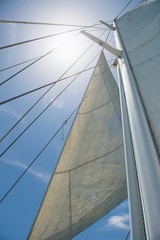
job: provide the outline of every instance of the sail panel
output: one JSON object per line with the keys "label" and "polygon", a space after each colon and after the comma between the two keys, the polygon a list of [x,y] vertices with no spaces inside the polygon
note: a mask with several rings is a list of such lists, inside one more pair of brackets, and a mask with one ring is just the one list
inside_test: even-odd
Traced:
{"label": "sail panel", "polygon": [[89,85],[87,89],[67,140],[61,155],[56,169],[51,181],[42,205],[30,235],[30,239],[35,240],[49,239],[60,240],[65,240],[70,239],[102,217],[122,201],[126,198],[126,182],[123,145],[120,109],[118,88],[102,52],[100,56]]}
{"label": "sail panel", "polygon": [[160,126],[159,122],[160,116],[160,69],[159,65],[160,61],[160,10],[160,0],[146,0],[148,1],[143,1],[140,5],[117,20],[118,29],[119,29],[123,43],[127,52],[130,63],[134,74],[141,98],[153,135],[153,137],[155,140],[155,144],[160,154]]}

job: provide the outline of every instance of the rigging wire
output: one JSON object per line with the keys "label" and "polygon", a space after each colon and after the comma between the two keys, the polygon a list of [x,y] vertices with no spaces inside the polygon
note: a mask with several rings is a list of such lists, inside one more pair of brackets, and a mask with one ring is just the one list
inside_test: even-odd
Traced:
{"label": "rigging wire", "polygon": [[[0,47],[0,50],[5,49],[11,47],[12,47],[23,44],[28,43],[39,40],[45,39],[51,37],[58,36],[56,35],[61,35],[67,33],[69,33],[75,31],[81,30],[85,28],[87,27],[78,27],[80,28],[78,28],[66,31],[53,34],[49,35],[36,38],[20,42],[4,46]],[[89,26],[86,28],[100,28],[98,27],[94,27],[95,25],[96,24]],[[104,29],[103,27],[102,30]]]}
{"label": "rigging wire", "polygon": [[2,69],[0,69],[0,72],[2,72],[15,67],[26,63],[37,59],[38,58],[40,57],[36,57],[31,59],[18,63],[13,65]]}
{"label": "rigging wire", "polygon": [[85,28],[77,28],[75,29],[74,29],[66,31],[53,34],[45,36],[32,39],[16,43],[0,47],[0,50],[11,47],[23,44],[28,43],[39,40],[45,39],[51,37],[58,36],[56,35],[61,35],[66,33],[70,33],[71,32],[81,30]]}
{"label": "rigging wire", "polygon": [[[26,63],[34,60],[40,57],[36,57],[31,59],[30,59],[16,64],[2,69],[0,69],[0,72],[2,72],[15,67]],[[101,31],[106,29],[104,28],[96,30],[88,30],[91,31]]]}
{"label": "rigging wire", "polygon": [[129,230],[125,238],[125,240],[128,240],[128,238],[130,235],[130,230]]}
{"label": "rigging wire", "polygon": [[36,123],[36,119],[37,121],[41,115],[50,107],[63,92],[74,82],[77,77],[73,79],[60,93],[48,104],[46,108],[44,108],[44,110],[39,113],[41,114],[38,114],[38,115],[25,129],[18,135],[6,149],[1,153],[0,157],[2,157],[10,148],[26,131],[32,126],[35,121]]}
{"label": "rigging wire", "polygon": [[89,26],[80,25],[70,24],[65,24],[53,23],[37,22],[20,21],[10,20],[0,20],[0,23],[12,23],[21,24],[25,24],[40,25],[48,25],[55,26],[70,27],[76,27],[89,28],[93,26],[96,26],[100,24],[97,24]]}
{"label": "rigging wire", "polygon": [[77,110],[79,106],[70,114],[70,115],[67,119],[54,134],[44,147],[42,149],[33,160],[23,172],[19,177],[10,188],[2,198],[1,197],[0,203],[4,202],[3,201],[7,196],[13,189],[25,174],[30,168],[37,159],[47,147],[50,143],[56,136],[68,121],[74,114]]}
{"label": "rigging wire", "polygon": [[[27,95],[39,90],[44,88],[53,84],[55,84],[59,82],[63,81],[67,79],[75,76],[79,74],[90,70],[96,67],[94,66],[89,68],[88,68],[84,70],[73,74],[66,77],[60,79],[56,81],[52,82],[49,83],[39,87],[23,93],[21,94],[6,100],[2,102],[0,102],[0,105],[2,105],[14,100],[18,99],[19,98]],[[112,62],[114,60],[108,60],[110,61],[106,61],[108,62]]]}
{"label": "rigging wire", "polygon": [[[56,136],[63,128],[64,126],[75,113],[79,108],[81,105],[92,91],[93,91],[94,87],[98,84],[96,82],[96,84],[86,96],[87,97],[83,98],[79,105],[77,106],[69,116],[63,123],[59,128],[53,135],[41,150],[28,166],[18,178],[10,188],[0,200],[0,202],[1,204],[8,195],[14,188],[22,178],[25,174],[35,162],[38,158],[48,146],[51,142]],[[84,69],[86,69],[91,63],[102,51],[102,49],[87,65]],[[93,42],[92,46],[94,44]]]}
{"label": "rigging wire", "polygon": [[[6,71],[7,70],[18,66],[26,63],[34,60],[40,57],[37,57],[24,61],[21,62],[8,67],[1,69],[0,68],[0,72]],[[102,31],[100,30],[88,30],[91,31]],[[101,29],[104,30],[105,30],[105,28]]]}
{"label": "rigging wire", "polygon": [[[57,47],[53,49],[41,56],[37,59],[31,63],[20,70],[8,78],[2,82],[1,81],[0,86],[7,82],[11,79],[16,76],[23,71],[32,65],[40,60],[46,56],[50,54],[55,50],[57,49]],[[81,33],[78,33],[72,37],[71,38],[71,39],[79,35]]]}
{"label": "rigging wire", "polygon": [[[1,138],[0,142],[2,142],[9,134],[19,123],[31,110],[35,107],[38,103],[52,88],[55,84],[52,84],[49,88],[32,106],[21,118],[17,121],[5,135]],[[57,98],[57,97],[61,95],[64,90],[62,90],[62,92],[54,99],[52,101],[36,118],[23,130],[7,148],[1,153],[0,157],[2,157],[3,156],[5,152],[7,152],[10,147],[17,141],[30,126],[41,116],[43,112],[48,109],[48,108]],[[74,66],[80,59],[94,44],[93,42],[80,56],[80,57],[77,58],[71,65],[61,76],[58,80],[59,80]],[[79,75],[78,75],[71,81],[73,82]],[[65,89],[72,83],[70,82]],[[102,36],[106,31],[105,31],[100,35]]]}
{"label": "rigging wire", "polygon": [[[58,80],[44,85],[39,87],[26,92],[11,98],[3,101],[4,102],[0,102],[0,106],[1,105],[5,104],[11,101],[13,101],[21,97],[25,96],[34,92],[42,89],[53,84],[56,84],[57,83],[65,80],[72,77],[84,72],[88,71],[96,67],[94,66],[92,67],[91,67],[82,71],[76,73],[71,75]],[[111,60],[106,61],[109,63],[110,63],[114,61],[115,61],[115,59],[111,59]]]}
{"label": "rigging wire", "polygon": [[114,20],[117,20],[119,17],[129,5],[133,0],[130,0],[120,12]]}
{"label": "rigging wire", "polygon": [[2,202],[7,196],[16,185],[24,175],[29,169],[41,154],[46,148],[49,144],[55,137],[60,131],[67,122],[72,116],[76,111],[77,110],[76,108],[68,118],[60,127],[55,133],[52,137],[42,149],[34,159],[23,172],[11,187],[1,199],[0,202],[1,204]]}
{"label": "rigging wire", "polygon": [[[0,68],[0,72],[2,72],[15,67],[26,63],[34,60],[40,57],[36,57],[25,61],[23,61],[21,62],[8,67],[1,69]],[[91,31],[101,31],[106,29],[104,28],[101,29],[103,30],[88,30]]]}
{"label": "rigging wire", "polygon": [[32,65],[40,60],[53,52],[56,48],[55,48],[51,50],[40,57],[32,62],[32,63],[29,64],[14,74],[2,82],[0,83],[0,87],[1,86],[10,80],[14,77],[18,75],[18,74],[22,72],[26,69],[30,67]]}
{"label": "rigging wire", "polygon": [[[115,20],[117,20],[119,17],[125,10],[133,0],[130,0],[119,13],[114,19]],[[111,21],[107,21],[107,23],[113,23],[113,20],[109,20]]]}

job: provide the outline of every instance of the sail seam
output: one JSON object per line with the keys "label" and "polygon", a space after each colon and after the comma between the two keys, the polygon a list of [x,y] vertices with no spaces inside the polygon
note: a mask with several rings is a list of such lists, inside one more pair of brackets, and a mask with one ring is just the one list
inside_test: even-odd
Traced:
{"label": "sail seam", "polygon": [[121,144],[115,148],[113,149],[109,152],[94,159],[92,159],[89,161],[78,166],[68,170],[61,171],[55,172],[56,175],[70,172],[75,170],[86,165],[90,163],[98,160],[112,153],[116,150],[123,146],[123,143]]}
{"label": "sail seam", "polygon": [[133,65],[133,68],[135,68],[148,62],[158,57],[159,55],[160,57],[160,54],[158,54],[150,58],[145,61],[135,65]]}
{"label": "sail seam", "polygon": [[[94,77],[99,76],[101,76],[99,75],[103,76],[103,74],[107,72],[107,70],[103,71],[105,72],[101,72],[97,74],[93,74]],[[99,66],[102,65],[103,66],[105,64],[99,64]]]}
{"label": "sail seam", "polygon": [[84,115],[82,114],[87,114],[92,112],[100,108],[101,108],[110,103],[114,100],[118,98],[119,96],[120,95],[117,96],[109,101],[100,106],[98,106],[98,107],[87,112],[80,112],[77,114],[81,114]]}
{"label": "sail seam", "polygon": [[[104,199],[104,201],[97,205],[94,209],[90,211],[85,215],[79,219],[79,220],[74,223],[73,224],[73,228],[75,228],[77,224],[82,223],[84,218],[88,216],[94,212],[92,211],[96,212],[98,209],[105,210],[105,211],[101,217],[103,217],[106,213],[110,212],[113,208],[112,206],[114,205],[114,207],[118,206],[120,204],[118,203],[111,197],[109,197],[109,204],[107,199]],[[121,199],[121,202],[125,200],[127,196],[127,193],[122,191],[121,189],[118,193],[118,195]],[[65,236],[65,240],[69,240],[75,236],[76,236],[75,232],[73,230],[72,234],[74,235],[70,236]],[[49,236],[51,237],[43,240],[48,240],[57,239],[56,237],[57,237],[59,233],[55,235],[51,234],[53,235]],[[96,219],[90,219],[90,221],[87,227],[90,227],[88,226],[94,223],[98,220],[98,218]],[[80,231],[79,233],[83,231],[85,226],[83,225],[82,225],[79,231]],[[69,227],[68,227],[64,229],[64,231],[68,232],[67,231]],[[109,208],[107,210],[106,207],[107,203]],[[63,238],[58,238],[58,239],[62,239]]]}

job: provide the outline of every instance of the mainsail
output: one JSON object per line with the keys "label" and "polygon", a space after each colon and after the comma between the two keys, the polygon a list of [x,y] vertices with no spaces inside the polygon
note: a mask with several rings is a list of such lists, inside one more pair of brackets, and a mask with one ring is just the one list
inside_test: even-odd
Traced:
{"label": "mainsail", "polygon": [[138,6],[138,7],[124,15],[124,16],[117,20],[117,25],[121,35],[130,63],[136,79],[138,88],[140,92],[142,101],[154,136],[156,141],[156,145],[159,152],[160,152],[160,126],[159,128],[160,108],[159,93],[160,85],[160,67],[159,69],[160,56],[160,1],[151,0],[145,1]]}
{"label": "mainsail", "polygon": [[90,82],[83,99],[80,107],[61,155],[57,166],[48,188],[39,212],[28,239],[37,240],[52,239],[56,240],[65,239],[70,239],[88,227],[111,210],[126,198],[126,183],[124,159],[123,142],[121,124],[121,119],[118,88],[102,52],[100,56]]}

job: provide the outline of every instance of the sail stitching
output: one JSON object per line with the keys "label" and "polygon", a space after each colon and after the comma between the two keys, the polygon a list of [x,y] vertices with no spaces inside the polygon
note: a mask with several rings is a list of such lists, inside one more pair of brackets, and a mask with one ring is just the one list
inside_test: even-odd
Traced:
{"label": "sail stitching", "polygon": [[78,169],[79,168],[80,168],[88,164],[98,160],[112,153],[116,150],[123,146],[123,143],[121,144],[115,148],[108,152],[94,159],[92,159],[89,161],[78,166],[68,170],[63,171],[59,171],[55,172],[56,175],[65,173],[73,171]]}
{"label": "sail stitching", "polygon": [[100,106],[98,106],[98,107],[87,112],[80,112],[77,114],[83,114],[81,115],[86,114],[87,114],[92,112],[100,108],[101,108],[110,103],[119,97],[119,95],[109,101]]}

